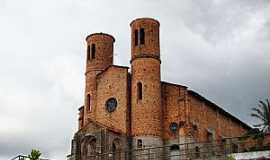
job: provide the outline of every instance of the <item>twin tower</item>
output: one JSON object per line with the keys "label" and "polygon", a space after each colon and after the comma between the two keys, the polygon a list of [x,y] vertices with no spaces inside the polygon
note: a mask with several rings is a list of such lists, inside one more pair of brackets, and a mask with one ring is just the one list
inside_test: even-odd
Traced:
{"label": "twin tower", "polygon": [[[98,102],[102,95],[97,94],[98,89],[97,86],[97,76],[113,65],[113,51],[115,39],[111,35],[103,33],[94,33],[86,37],[87,44],[86,73],[85,104],[80,116],[81,117],[79,126],[81,128],[90,121],[94,121],[103,118],[99,115],[102,111],[96,111],[98,107],[105,108],[109,106],[113,111],[114,109],[115,103],[121,103],[121,98],[128,98],[126,106],[119,106],[116,110],[126,112],[117,114],[107,112],[104,115],[111,117],[112,120],[107,120],[105,125],[113,126],[116,130],[118,125],[111,125],[108,123],[114,123],[113,120],[118,118],[112,116],[122,116],[124,113],[126,117],[126,130],[122,130],[128,135],[135,138],[137,137],[141,139],[144,137],[146,142],[148,136],[157,137],[156,143],[159,143],[162,132],[162,115],[161,92],[160,69],[160,54],[159,31],[160,25],[158,21],[150,18],[139,18],[132,21],[130,25],[131,29],[131,73],[128,73],[128,77],[127,94],[122,97],[116,97],[115,101],[111,100],[110,102]],[[114,78],[109,78],[108,83],[113,83],[110,81],[114,81],[112,87],[117,87],[119,82]],[[126,109],[118,108],[120,107],[126,107]],[[107,94],[105,90],[103,94]],[[120,89],[117,93],[122,91]],[[123,122],[119,122],[120,125]]]}
{"label": "twin tower", "polygon": [[[71,157],[75,160],[83,160],[96,159],[96,155],[101,156],[101,159],[107,159],[102,157],[108,153],[109,159],[123,159],[119,151],[134,149],[131,155],[127,155],[128,158],[137,159],[160,159],[165,155],[170,155],[171,159],[179,159],[176,155],[180,154],[180,148],[178,143],[208,142],[205,147],[203,144],[185,146],[185,151],[181,150],[183,154],[182,158],[192,158],[200,156],[200,147],[202,152],[206,154],[201,157],[209,157],[208,152],[202,148],[209,149],[209,143],[224,142],[224,137],[238,137],[247,131],[251,129],[250,127],[215,104],[193,91],[184,86],[161,81],[160,76],[160,59],[159,22],[150,18],[139,18],[131,22],[131,71],[129,67],[113,65],[113,52],[115,39],[110,34],[98,33],[92,34],[87,37],[86,68],[85,76],[86,78],[84,106],[79,109],[79,130],[75,133],[72,143]],[[170,146],[162,149],[160,146]],[[151,147],[157,147],[150,151]],[[150,150],[143,150],[146,148]]]}

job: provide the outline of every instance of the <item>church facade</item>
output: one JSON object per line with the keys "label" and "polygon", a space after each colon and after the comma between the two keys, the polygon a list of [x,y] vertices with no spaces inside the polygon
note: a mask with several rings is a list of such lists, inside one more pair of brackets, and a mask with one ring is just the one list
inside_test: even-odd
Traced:
{"label": "church facade", "polygon": [[[138,18],[130,23],[131,31],[131,67],[113,65],[114,37],[108,34],[102,33],[95,33],[87,36],[86,40],[87,44],[85,80],[85,90],[84,105],[79,108],[79,128],[72,141],[71,153],[70,158],[76,160],[81,160],[96,159],[95,155],[100,155],[111,152],[111,159],[138,159],[131,154],[123,156],[114,153],[120,151],[124,151],[141,150],[153,147],[166,146],[173,146],[180,144],[198,142],[207,142],[221,140],[225,138],[240,136],[251,128],[250,127],[220,107],[194,91],[190,90],[185,86],[162,81],[160,77],[160,66],[161,62],[160,55],[159,29],[160,25],[157,20],[150,18]],[[160,154],[170,154],[170,150],[166,151],[160,151]],[[173,151],[181,148],[175,147],[170,147]]]}

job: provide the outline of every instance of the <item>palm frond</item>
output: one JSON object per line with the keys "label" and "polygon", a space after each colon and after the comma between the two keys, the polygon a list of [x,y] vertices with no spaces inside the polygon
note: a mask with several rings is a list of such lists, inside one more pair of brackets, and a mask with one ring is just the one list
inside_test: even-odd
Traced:
{"label": "palm frond", "polygon": [[270,114],[268,111],[268,107],[270,107],[266,105],[268,104],[262,101],[258,101],[260,102],[259,107],[261,108],[260,112],[261,110],[261,114],[262,112],[265,118],[269,116],[268,115]]}
{"label": "palm frond", "polygon": [[266,99],[266,118],[268,122],[268,126],[270,126],[270,103],[268,99]]}
{"label": "palm frond", "polygon": [[268,99],[266,99],[267,104],[268,108],[269,110],[270,108],[270,103]]}
{"label": "palm frond", "polygon": [[[251,114],[253,115],[251,116],[255,117],[256,117],[262,120],[265,121],[265,116],[261,110],[257,108],[252,108],[252,111],[256,112]],[[255,116],[255,115],[256,115],[257,116]],[[259,117],[260,117],[261,118],[259,118]]]}
{"label": "palm frond", "polygon": [[263,121],[265,121],[265,119],[257,114],[253,113],[249,114],[253,117],[255,117]]}
{"label": "palm frond", "polygon": [[270,119],[270,108],[269,101],[267,98],[263,104],[263,106],[264,110],[263,110],[266,117],[266,119]]}
{"label": "palm frond", "polygon": [[268,99],[266,99],[264,103],[264,101],[259,101],[259,102],[258,106],[251,109],[253,112],[250,114],[251,116],[256,118],[262,121],[262,122],[263,123],[254,125],[255,127],[259,127],[261,128],[263,132],[270,131],[270,103]]}
{"label": "palm frond", "polygon": [[270,100],[266,99],[263,106],[264,110],[265,120],[265,124],[266,126],[270,126],[270,106],[269,101]]}

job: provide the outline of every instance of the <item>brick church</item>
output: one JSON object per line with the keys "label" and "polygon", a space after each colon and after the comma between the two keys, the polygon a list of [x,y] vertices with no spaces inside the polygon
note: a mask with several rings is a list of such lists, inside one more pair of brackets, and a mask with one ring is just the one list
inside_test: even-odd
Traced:
{"label": "brick church", "polygon": [[194,91],[188,89],[188,87],[177,84],[161,81],[160,65],[161,61],[160,57],[159,22],[151,18],[139,18],[134,20],[130,23],[131,31],[131,67],[114,65],[113,62],[113,54],[115,40],[113,36],[105,33],[94,33],[86,37],[87,46],[86,57],[85,86],[85,90],[84,105],[79,108],[79,130],[75,133],[72,143],[70,159],[79,160],[97,159],[95,155],[100,155],[110,153],[107,159],[138,159],[132,156],[133,153],[121,156],[119,151],[133,151],[143,150],[151,147],[170,146],[168,150],[159,152],[165,154],[170,154],[170,150],[174,151],[180,149],[177,144],[200,142],[208,142],[221,140],[225,138],[239,136],[246,132],[250,127],[214,103],[208,100]]}

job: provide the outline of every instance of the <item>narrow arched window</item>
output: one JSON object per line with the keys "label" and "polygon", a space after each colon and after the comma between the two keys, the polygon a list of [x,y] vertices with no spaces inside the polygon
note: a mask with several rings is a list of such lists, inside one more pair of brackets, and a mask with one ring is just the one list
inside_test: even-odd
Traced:
{"label": "narrow arched window", "polygon": [[91,112],[91,108],[92,110],[91,105],[91,97],[89,93],[87,96],[87,107],[89,112]]}
{"label": "narrow arched window", "polygon": [[138,44],[138,32],[137,28],[134,32],[134,36],[135,40],[134,39],[135,43],[135,46],[139,45]]}
{"label": "narrow arched window", "polygon": [[195,148],[195,156],[196,158],[200,158],[200,149],[197,145]]}
{"label": "narrow arched window", "polygon": [[112,160],[118,160],[122,159],[121,156],[121,142],[118,138],[114,140],[113,139],[112,148],[112,152],[113,156],[112,154]]}
{"label": "narrow arched window", "polygon": [[91,60],[90,59],[90,45],[87,45],[87,61]]}
{"label": "narrow arched window", "polygon": [[142,140],[143,139],[138,139],[137,142],[137,148],[140,149],[141,149],[143,145]]}
{"label": "narrow arched window", "polygon": [[232,143],[232,152],[234,153],[238,153],[238,145],[234,143]]}
{"label": "narrow arched window", "polygon": [[96,49],[96,48],[95,44],[92,44],[91,47],[91,59],[95,59]]}
{"label": "narrow arched window", "polygon": [[142,84],[140,81],[137,85],[137,94],[138,100],[141,100],[142,98],[142,93],[143,95],[142,90]]}
{"label": "narrow arched window", "polygon": [[141,28],[140,31],[140,44],[144,44],[145,42],[145,33],[144,28]]}

